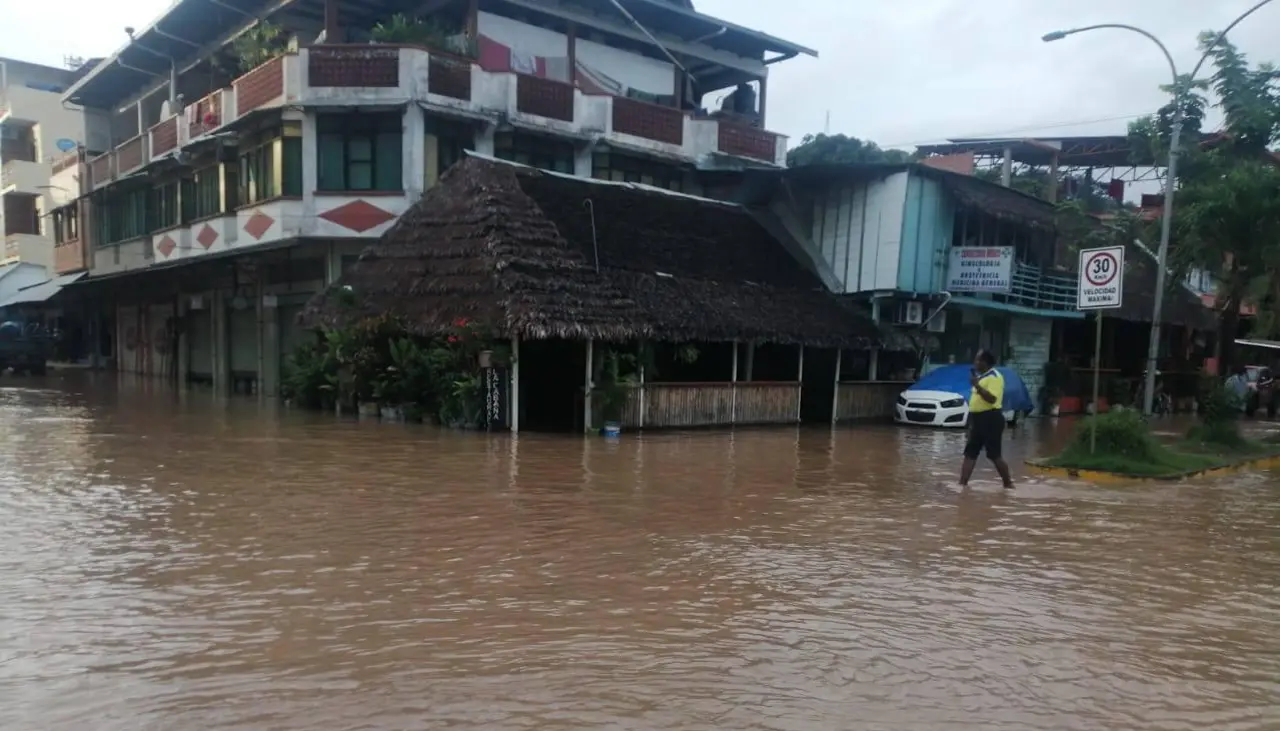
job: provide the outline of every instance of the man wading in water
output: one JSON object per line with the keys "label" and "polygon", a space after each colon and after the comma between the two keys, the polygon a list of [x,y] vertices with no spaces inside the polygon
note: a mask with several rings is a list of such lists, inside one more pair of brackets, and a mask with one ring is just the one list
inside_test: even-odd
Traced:
{"label": "man wading in water", "polygon": [[994,356],[985,351],[978,351],[970,378],[972,391],[969,400],[968,434],[959,482],[962,487],[967,487],[978,457],[984,449],[988,458],[992,461],[1003,482],[1004,489],[1012,489],[1013,485],[1007,463],[1002,458],[1002,437],[1005,425],[1003,412],[1004,378],[996,369]]}

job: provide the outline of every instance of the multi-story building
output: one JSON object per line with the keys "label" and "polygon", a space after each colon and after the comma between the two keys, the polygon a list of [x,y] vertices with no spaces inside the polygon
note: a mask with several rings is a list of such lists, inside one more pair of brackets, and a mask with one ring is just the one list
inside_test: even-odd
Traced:
{"label": "multi-story building", "polygon": [[54,264],[54,242],[48,216],[58,201],[51,183],[51,161],[67,152],[96,141],[105,150],[106,139],[90,140],[86,138],[85,112],[62,104],[62,94],[83,72],[0,58],[0,196],[4,202],[0,214],[4,236],[3,263],[24,262],[51,269]]}
{"label": "multi-story building", "polygon": [[338,274],[467,151],[579,175],[699,192],[698,170],[784,165],[787,139],[766,129],[768,65],[810,50],[697,13],[688,0],[469,0],[381,3],[378,10],[354,0],[178,0],[162,17],[65,92],[66,102],[100,111],[113,140],[108,152],[87,161],[87,204],[80,209],[79,240],[86,242],[90,273],[76,288],[115,305],[116,364],[121,370],[276,393],[282,356],[306,334],[295,323],[304,302]]}

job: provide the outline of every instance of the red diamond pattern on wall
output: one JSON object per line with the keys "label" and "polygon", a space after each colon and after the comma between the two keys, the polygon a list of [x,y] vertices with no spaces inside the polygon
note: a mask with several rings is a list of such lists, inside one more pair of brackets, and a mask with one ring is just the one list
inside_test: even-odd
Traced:
{"label": "red diamond pattern on wall", "polygon": [[256,240],[260,240],[274,223],[275,219],[259,210],[255,210],[244,225],[243,230]]}
{"label": "red diamond pattern on wall", "polygon": [[394,219],[395,215],[362,199],[347,203],[319,214],[320,218],[354,231],[362,233]]}
{"label": "red diamond pattern on wall", "polygon": [[197,235],[196,240],[204,249],[208,249],[218,240],[218,232],[206,223]]}
{"label": "red diamond pattern on wall", "polygon": [[170,256],[176,247],[175,241],[170,236],[166,235],[156,244],[156,250],[160,252],[166,258]]}

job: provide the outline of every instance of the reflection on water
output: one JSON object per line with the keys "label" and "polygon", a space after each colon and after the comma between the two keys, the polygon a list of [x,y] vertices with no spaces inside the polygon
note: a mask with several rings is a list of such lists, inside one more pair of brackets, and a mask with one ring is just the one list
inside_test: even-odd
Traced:
{"label": "reflection on water", "polygon": [[[971,493],[953,490],[960,433],[880,427],[660,434],[617,441],[523,435],[517,440],[396,425],[359,424],[150,387],[52,379],[50,390],[0,389],[0,699],[0,727],[7,730],[118,729],[904,729],[1274,729],[1280,727],[1280,492],[1267,473],[1168,487],[1091,488],[1029,479],[1007,495],[989,470]],[[1030,423],[1007,448],[1014,463],[1062,436],[1049,423]]]}

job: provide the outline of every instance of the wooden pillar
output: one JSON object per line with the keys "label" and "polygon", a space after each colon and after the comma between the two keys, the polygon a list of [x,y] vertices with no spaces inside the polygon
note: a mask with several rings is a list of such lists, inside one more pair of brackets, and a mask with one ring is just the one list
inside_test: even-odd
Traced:
{"label": "wooden pillar", "polygon": [[466,24],[466,32],[469,38],[478,38],[478,24],[479,0],[468,0]]}
{"label": "wooden pillar", "polygon": [[731,372],[731,424],[736,423],[736,408],[738,389],[737,390],[739,358],[739,343],[735,339],[733,346]]}
{"label": "wooden pillar", "polygon": [[577,24],[569,21],[566,29],[567,45],[568,71],[569,77],[567,80],[570,85],[577,88],[577,80],[576,49]]}
{"label": "wooden pillar", "polygon": [[584,387],[584,431],[590,432],[592,427],[592,405],[593,371],[594,342],[591,338],[586,341],[586,349]]}
{"label": "wooden pillar", "polygon": [[344,42],[343,33],[339,19],[339,4],[340,0],[324,0],[324,32],[326,44],[339,44]]}
{"label": "wooden pillar", "polygon": [[[880,349],[876,347],[871,349],[870,354],[868,380],[873,382],[878,380],[878,364]],[[878,326],[880,322],[880,303],[878,299],[872,299],[872,320]]]}
{"label": "wooden pillar", "polygon": [[799,348],[797,387],[798,391],[796,418],[797,423],[801,421],[802,400],[803,392],[803,382],[804,364],[805,348],[802,344]]}
{"label": "wooden pillar", "polygon": [[842,364],[842,350],[837,348],[837,356],[835,368],[831,415],[831,421],[833,425],[837,423],[840,385],[841,381],[840,377]]}
{"label": "wooden pillar", "polygon": [[646,381],[645,360],[645,344],[641,342],[638,363],[638,397],[639,401],[638,406],[638,428],[642,429],[644,428],[646,412],[646,392],[645,385]]}
{"label": "wooden pillar", "polygon": [[515,434],[519,432],[520,401],[520,382],[519,378],[520,368],[520,342],[519,337],[513,335],[511,339],[511,377],[510,388],[508,396],[509,400],[508,412],[511,432]]}

